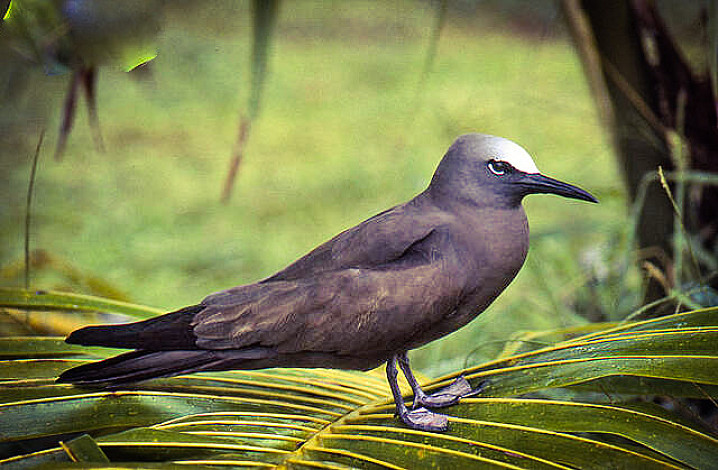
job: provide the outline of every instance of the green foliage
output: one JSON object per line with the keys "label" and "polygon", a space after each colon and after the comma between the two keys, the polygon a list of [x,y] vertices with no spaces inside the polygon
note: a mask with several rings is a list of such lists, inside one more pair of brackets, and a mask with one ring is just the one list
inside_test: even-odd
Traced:
{"label": "green foliage", "polygon": [[62,311],[71,310],[75,312],[100,312],[124,315],[139,319],[147,318],[164,312],[154,308],[130,304],[123,302],[78,294],[48,291],[29,291],[7,288],[0,288],[0,301],[3,307],[10,308],[16,308],[21,307],[26,309],[39,310]]}
{"label": "green foliage", "polygon": [[[382,372],[278,369],[201,374],[159,380],[111,391],[54,384],[54,378],[66,368],[115,353],[109,349],[70,347],[59,337],[24,336],[30,331],[61,335],[81,323],[106,321],[106,314],[145,319],[159,310],[109,299],[47,291],[0,290],[0,431],[0,463],[9,467],[104,468],[231,466],[261,468],[711,468],[718,459],[718,440],[700,427],[639,398],[645,395],[714,399],[718,393],[718,309],[706,309],[643,322],[589,325],[575,313],[619,321],[634,304],[637,280],[627,265],[625,242],[598,249],[600,255],[579,268],[577,252],[596,240],[624,235],[621,194],[582,81],[577,62],[563,41],[536,43],[510,37],[482,22],[447,20],[445,1],[436,19],[426,7],[358,2],[326,9],[322,2],[296,2],[279,20],[274,74],[265,86],[269,33],[277,20],[277,2],[256,2],[254,14],[223,14],[216,1],[190,11],[187,3],[168,10],[170,19],[152,93],[110,74],[101,86],[103,111],[110,115],[107,156],[87,153],[80,134],[69,152],[74,164],[42,168],[37,244],[48,268],[86,291],[122,298],[122,290],[156,304],[181,306],[217,289],[265,276],[337,231],[421,190],[445,146],[459,133],[476,130],[509,136],[529,147],[546,173],[567,174],[599,193],[604,204],[566,226],[576,207],[539,200],[527,202],[533,230],[533,251],[525,273],[499,302],[504,319],[484,318],[451,339],[417,353],[441,372],[458,367],[437,357],[465,358],[468,344],[488,344],[487,338],[514,336],[497,359],[424,383],[435,390],[463,373],[475,387],[486,381],[484,393],[449,409],[451,432],[435,434],[406,429],[392,416],[393,406]],[[225,156],[236,133],[238,102],[249,102],[249,116],[255,116],[263,87],[263,117],[240,177],[240,193],[226,209],[217,206]],[[249,53],[245,19],[254,20],[252,80],[236,80],[245,70],[234,57]],[[30,16],[21,35],[37,56],[38,39],[48,43],[43,23]],[[418,97],[413,95],[432,21],[436,21]],[[12,188],[24,188],[26,175],[21,171],[7,173]],[[20,272],[17,264],[2,262],[6,280]],[[472,355],[492,358],[504,341]],[[587,298],[579,288],[588,281],[593,289]],[[22,190],[9,189],[10,201],[18,200]],[[19,259],[17,246],[6,257]],[[86,37],[113,31],[109,26]],[[237,93],[240,81],[252,84]]]}
{"label": "green foliage", "polygon": [[[538,289],[534,274],[553,262],[554,246],[561,247],[562,260],[550,282],[560,286],[579,286],[587,278],[577,262],[586,246],[601,245],[626,227],[625,204],[609,145],[604,139],[578,61],[567,39],[553,36],[543,40],[507,34],[506,27],[489,16],[447,12],[432,65],[419,96],[421,106],[413,106],[438,12],[427,2],[342,2],[300,1],[283,5],[272,40],[271,68],[263,92],[261,117],[254,126],[229,204],[219,202],[242,109],[251,98],[252,3],[168,2],[166,26],[158,39],[159,57],[151,64],[152,76],[135,81],[115,70],[102,70],[98,86],[98,101],[106,153],[97,153],[81,112],[66,151],[66,162],[58,164],[40,155],[30,242],[59,263],[32,270],[31,285],[109,296],[54,271],[64,259],[87,278],[100,279],[133,301],[170,310],[198,301],[211,292],[266,277],[335,234],[423,190],[447,146],[462,132],[479,131],[510,137],[529,149],[542,171],[586,187],[602,200],[590,209],[555,198],[536,196],[525,201],[533,235],[528,265],[492,308],[456,336],[418,351],[412,364],[435,374],[457,369],[469,351],[481,344],[481,358],[493,357],[516,330],[540,330],[566,326],[582,320],[566,313],[574,305],[563,303],[560,316],[546,289]],[[7,171],[0,172],[4,230],[0,231],[0,265],[22,258],[22,225],[30,156],[37,141],[36,126],[47,125],[47,146],[51,148],[56,122],[41,113],[56,117],[67,83],[51,77],[23,74],[13,68],[27,88],[12,89],[16,101],[3,103],[0,123],[26,124],[0,152]],[[2,285],[22,285],[20,275],[2,279]]]}
{"label": "green foliage", "polygon": [[[360,372],[317,369],[279,369],[196,374],[157,380],[113,390],[89,389],[54,383],[56,375],[67,368],[115,352],[67,345],[59,338],[4,338],[0,343],[0,463],[12,468],[27,468],[42,464],[61,469],[76,461],[72,468],[170,467],[176,464],[229,465],[256,468],[579,468],[711,468],[718,459],[718,438],[656,405],[637,400],[638,396],[669,391],[674,397],[718,397],[718,307],[640,322],[595,326],[591,332],[554,332],[560,340],[549,346],[512,355],[426,383],[427,390],[438,389],[461,373],[475,386],[487,380],[483,393],[445,410],[451,417],[449,433],[437,434],[405,429],[393,415],[393,404],[382,371]],[[5,290],[0,298],[0,307],[74,312],[133,313],[144,316],[144,309],[97,298]]]}
{"label": "green foliage", "polygon": [[109,0],[96,0],[92,2],[64,2],[60,0],[11,0],[2,25],[12,45],[24,58],[40,63],[49,74],[61,73],[82,63],[87,66],[96,65],[117,65],[128,71],[153,59],[157,55],[156,36],[159,29],[160,1],[132,0],[120,2]]}
{"label": "green foliage", "polygon": [[262,91],[267,77],[268,59],[271,40],[274,34],[273,29],[277,19],[279,7],[279,0],[273,0],[265,1],[255,0],[253,4],[253,40],[251,77],[251,90],[247,113],[250,120],[254,120],[258,116]]}

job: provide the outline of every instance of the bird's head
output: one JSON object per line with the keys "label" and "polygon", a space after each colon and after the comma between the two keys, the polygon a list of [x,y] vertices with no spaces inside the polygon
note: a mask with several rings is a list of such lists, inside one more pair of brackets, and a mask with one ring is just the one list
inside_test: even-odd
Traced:
{"label": "bird's head", "polygon": [[589,193],[577,187],[541,174],[528,152],[512,141],[499,137],[480,134],[467,134],[458,138],[449,149],[437,168],[429,188],[431,193],[440,197],[459,199],[481,205],[501,206],[517,206],[526,195],[540,193],[548,193],[591,202],[598,202],[596,198]]}

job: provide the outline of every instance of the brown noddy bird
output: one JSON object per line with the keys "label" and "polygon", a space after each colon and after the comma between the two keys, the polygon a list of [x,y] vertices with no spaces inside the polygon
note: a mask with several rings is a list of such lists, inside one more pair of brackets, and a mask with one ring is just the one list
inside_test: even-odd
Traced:
{"label": "brown noddy bird", "polygon": [[[480,134],[459,136],[443,157],[427,189],[409,201],[378,214],[326,242],[276,274],[256,283],[235,287],[210,295],[198,304],[144,321],[127,324],[83,327],[69,335],[68,343],[136,350],[65,371],[57,380],[84,386],[116,387],[133,382],[201,371],[282,367],[329,368],[368,370],[387,362],[387,376],[401,421],[412,428],[431,431],[447,430],[448,417],[428,410],[451,405],[476,392],[463,377],[430,396],[421,389],[410,368],[406,352],[461,328],[485,310],[515,277],[524,262],[529,244],[528,222],[520,201],[528,194],[550,193],[591,202],[598,201],[584,190],[540,174],[528,152],[508,139]],[[415,393],[412,409],[406,407],[397,382],[398,364]]]}

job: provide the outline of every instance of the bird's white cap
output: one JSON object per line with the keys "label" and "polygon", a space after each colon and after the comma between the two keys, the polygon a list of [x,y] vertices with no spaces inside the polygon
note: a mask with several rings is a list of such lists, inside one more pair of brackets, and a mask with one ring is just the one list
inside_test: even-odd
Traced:
{"label": "bird's white cap", "polygon": [[486,143],[486,150],[489,157],[509,163],[518,170],[527,173],[540,173],[532,158],[524,148],[512,141],[504,138],[492,136]]}

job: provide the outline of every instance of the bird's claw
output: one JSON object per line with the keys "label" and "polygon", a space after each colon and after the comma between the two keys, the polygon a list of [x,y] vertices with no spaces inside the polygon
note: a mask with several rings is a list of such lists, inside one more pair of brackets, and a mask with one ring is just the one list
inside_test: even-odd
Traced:
{"label": "bird's claw", "polygon": [[482,382],[476,389],[472,389],[470,384],[462,375],[448,386],[430,395],[419,397],[414,406],[420,405],[429,408],[438,408],[450,406],[458,403],[461,398],[466,398],[474,396],[480,393],[483,389],[486,382]]}
{"label": "bird's claw", "polygon": [[434,413],[423,407],[400,414],[399,416],[404,423],[410,428],[422,431],[435,432],[442,432],[448,430],[448,417],[442,414]]}

